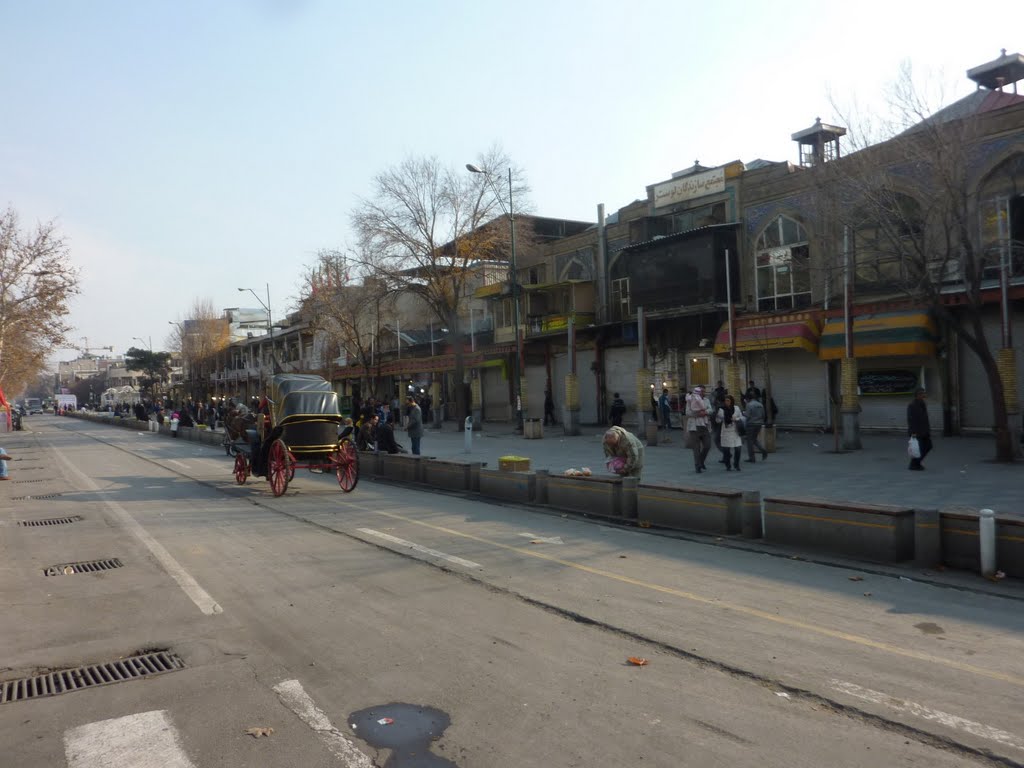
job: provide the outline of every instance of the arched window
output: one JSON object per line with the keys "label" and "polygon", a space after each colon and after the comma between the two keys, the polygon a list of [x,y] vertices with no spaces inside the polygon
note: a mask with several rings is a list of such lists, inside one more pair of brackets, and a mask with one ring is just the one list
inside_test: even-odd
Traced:
{"label": "arched window", "polygon": [[808,237],[802,225],[794,219],[780,215],[772,220],[757,239],[755,249],[755,277],[758,311],[772,311],[810,307],[811,301]]}
{"label": "arched window", "polygon": [[985,263],[984,277],[994,279],[998,276],[1003,257],[1008,256],[1011,277],[1024,275],[1024,154],[1016,154],[1001,163],[988,175],[979,189],[980,239],[981,250]]}

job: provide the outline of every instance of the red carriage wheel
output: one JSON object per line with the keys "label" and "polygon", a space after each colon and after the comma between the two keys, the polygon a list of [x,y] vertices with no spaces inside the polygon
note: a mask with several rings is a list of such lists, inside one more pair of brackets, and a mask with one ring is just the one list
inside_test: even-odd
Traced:
{"label": "red carriage wheel", "polygon": [[289,471],[291,464],[288,450],[282,440],[278,439],[271,444],[268,457],[267,474],[273,495],[277,498],[286,492],[289,481]]}
{"label": "red carriage wheel", "polygon": [[331,461],[341,489],[347,493],[355,489],[359,476],[359,460],[355,445],[349,439],[342,439],[331,456]]}
{"label": "red carriage wheel", "polygon": [[246,456],[242,453],[238,452],[235,457],[234,467],[233,471],[236,483],[239,485],[244,485],[250,473],[249,463]]}
{"label": "red carriage wheel", "polygon": [[289,450],[287,451],[288,465],[288,481],[290,482],[294,479],[296,468],[297,461],[293,453]]}

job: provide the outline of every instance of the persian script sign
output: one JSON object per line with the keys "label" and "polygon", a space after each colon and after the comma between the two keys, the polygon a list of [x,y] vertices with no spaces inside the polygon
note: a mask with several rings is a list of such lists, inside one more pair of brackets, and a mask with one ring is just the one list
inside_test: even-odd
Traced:
{"label": "persian script sign", "polygon": [[858,385],[861,395],[901,395],[914,393],[919,384],[918,373],[912,370],[880,370],[876,371],[861,371],[858,375]]}
{"label": "persian script sign", "polygon": [[659,208],[680,202],[722,192],[725,190],[725,168],[676,179],[654,186],[653,190],[655,207]]}

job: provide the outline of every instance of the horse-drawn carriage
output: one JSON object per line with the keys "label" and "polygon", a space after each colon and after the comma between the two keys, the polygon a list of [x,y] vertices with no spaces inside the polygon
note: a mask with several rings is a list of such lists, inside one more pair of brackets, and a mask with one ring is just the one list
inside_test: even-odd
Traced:
{"label": "horse-drawn carriage", "polygon": [[253,426],[241,429],[249,419],[233,422],[225,448],[235,455],[234,474],[237,484],[244,484],[250,475],[265,476],[268,480],[274,497],[284,494],[297,469],[308,469],[313,472],[329,471],[335,474],[343,491],[350,492],[357,486],[359,472],[357,448],[351,439],[351,427],[340,428],[344,421],[338,409],[338,396],[324,379],[313,375],[279,374],[271,379],[265,412],[261,408],[256,412]]}

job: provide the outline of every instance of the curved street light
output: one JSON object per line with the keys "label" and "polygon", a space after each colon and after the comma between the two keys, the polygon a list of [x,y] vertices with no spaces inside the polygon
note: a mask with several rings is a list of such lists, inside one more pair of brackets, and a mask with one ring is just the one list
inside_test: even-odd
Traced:
{"label": "curved street light", "polygon": [[508,183],[509,203],[507,209],[494,182],[492,173],[468,162],[465,166],[470,173],[483,175],[495,196],[504,214],[508,217],[510,224],[510,274],[509,279],[513,302],[513,316],[516,350],[513,368],[514,384],[514,394],[516,410],[516,430],[521,433],[524,429],[523,407],[521,393],[521,380],[522,348],[520,320],[519,291],[516,256],[515,225],[512,182],[512,168],[508,168]]}

